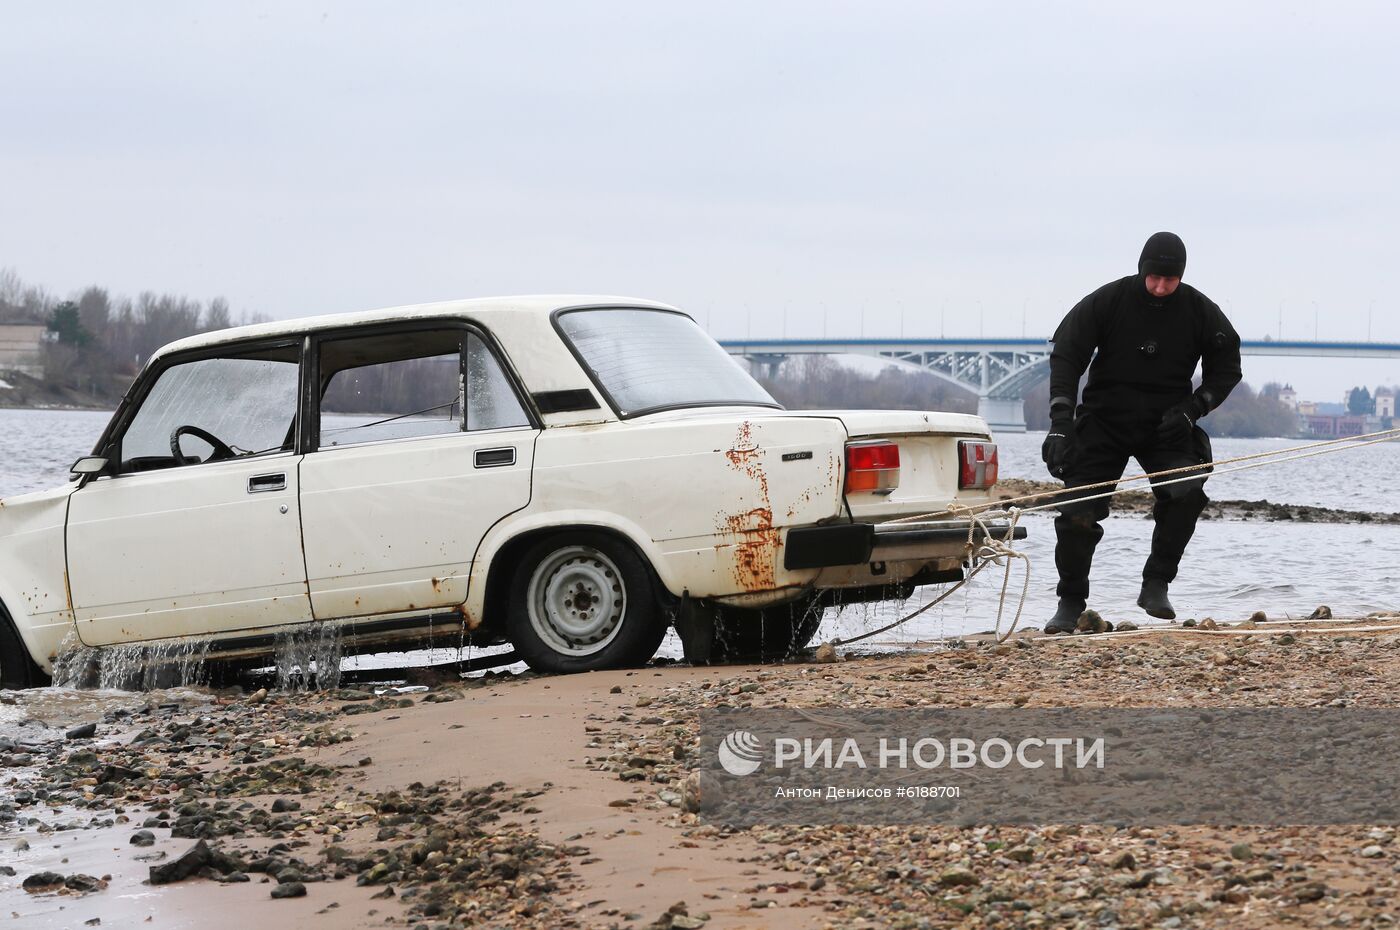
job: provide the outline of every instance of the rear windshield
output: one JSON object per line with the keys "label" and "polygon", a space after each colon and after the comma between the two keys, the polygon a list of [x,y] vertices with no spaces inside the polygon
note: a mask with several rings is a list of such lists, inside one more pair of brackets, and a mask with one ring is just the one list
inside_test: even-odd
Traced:
{"label": "rear windshield", "polygon": [[690,318],[675,312],[622,308],[568,311],[556,317],[560,328],[622,417],[660,409],[695,406],[746,405],[781,407],[746,371]]}

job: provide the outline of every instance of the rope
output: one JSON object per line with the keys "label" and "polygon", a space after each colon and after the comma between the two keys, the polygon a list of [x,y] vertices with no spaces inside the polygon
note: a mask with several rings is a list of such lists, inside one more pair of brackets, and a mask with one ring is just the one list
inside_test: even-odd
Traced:
{"label": "rope", "polygon": [[[1020,512],[1013,507],[1009,512],[1010,521],[1003,539],[997,539],[979,514],[971,514],[965,546],[965,562],[971,567],[966,576],[941,593],[938,597],[896,621],[854,637],[830,640],[832,647],[848,645],[880,634],[909,621],[942,602],[969,582],[986,567],[993,564],[1005,567],[995,628],[998,643],[1003,642],[1013,634],[1020,620],[1028,593],[1031,574],[1030,557],[1011,546]],[[1025,562],[1023,585],[1016,612],[1005,634],[1000,633],[1011,575],[1012,563],[1018,559]],[[974,536],[978,528],[982,531],[983,539],[979,546]]]}
{"label": "rope", "polygon": [[[1215,474],[1226,474],[1266,465],[1298,460],[1341,450],[1333,447],[1346,443],[1348,448],[1368,446],[1400,437],[1400,427],[1373,433],[1322,441],[1276,450],[1254,453],[1211,462],[1140,474],[1073,488],[1040,492],[1001,500],[970,504],[953,504],[942,510],[886,521],[891,524],[927,521],[934,518],[969,514],[975,512],[1004,509],[1008,506],[1055,497],[1063,497],[1067,490],[1088,491],[1189,473],[1186,477],[1166,482],[1154,481],[1154,486],[1159,487],[1185,480],[1197,480],[1208,468],[1215,469],[1247,462],[1256,464],[1216,471]],[[1138,489],[1120,488],[1115,491],[1101,495],[1057,501],[1047,506],[1057,508],[1062,504],[1093,500]],[[1022,508],[1024,512],[1048,508],[1044,506]]]}
{"label": "rope", "polygon": [[[976,504],[951,504],[940,511],[889,520],[889,524],[924,522],[941,517],[962,517],[969,520],[964,562],[971,567],[965,577],[941,593],[937,598],[889,624],[853,637],[830,640],[832,647],[847,645],[887,632],[936,607],[992,563],[1005,568],[994,632],[998,645],[1012,636],[1021,619],[1030,584],[1031,560],[1012,546],[1015,530],[1021,514],[1111,497],[1139,489],[1119,487],[1125,483],[1151,481],[1154,489],[1183,482],[1202,480],[1204,474],[1227,474],[1371,445],[1400,438],[1400,427],[1366,434],[1316,442],[1283,449],[1249,454],[1212,462],[1157,471],[1109,481]],[[1023,586],[1014,617],[1005,634],[1000,633],[1014,559],[1025,561]],[[984,520],[989,516],[1005,516],[1010,520],[1004,539],[997,539]],[[1233,630],[1213,631],[1182,628],[1181,632],[1232,635],[1259,635],[1270,630]],[[1112,489],[1103,493],[1063,499],[1067,491],[1087,491],[1106,487]],[[1007,506],[1054,497],[1052,502],[1029,507]],[[1400,625],[1354,629],[1358,632],[1400,629]],[[1103,636],[1132,636],[1152,630],[1099,634]],[[980,529],[984,538],[978,546],[975,534]],[[1169,480],[1156,480],[1179,474]]]}
{"label": "rope", "polygon": [[1206,636],[1251,636],[1314,633],[1328,635],[1340,635],[1352,633],[1382,632],[1400,630],[1400,623],[1390,623],[1355,627],[1275,629],[1259,628],[1206,630],[1188,627],[1157,627],[1127,631],[1118,631],[1096,634],[1092,637],[1080,636],[1049,636],[1044,638],[1044,642],[1082,642],[1087,639],[1100,640],[1107,638],[1124,638],[1154,635],[1164,633]]}
{"label": "rope", "polygon": [[[1184,634],[1202,636],[1234,636],[1239,637],[1289,634],[1294,635],[1312,634],[1337,635],[1356,633],[1384,632],[1400,630],[1400,623],[1379,623],[1374,625],[1297,628],[1286,629],[1272,628],[1219,629],[1212,630],[1189,627],[1160,626],[1102,633],[1091,636],[1047,636],[1037,641],[1047,643],[1083,643],[1087,641],[1099,642],[1108,639],[1127,638],[1168,634]],[[1289,621],[1267,621],[1272,624]],[[1343,622],[1354,623],[1359,621],[1351,620]],[[1332,621],[1320,621],[1327,624]],[[1385,617],[1376,619],[1391,619]]]}

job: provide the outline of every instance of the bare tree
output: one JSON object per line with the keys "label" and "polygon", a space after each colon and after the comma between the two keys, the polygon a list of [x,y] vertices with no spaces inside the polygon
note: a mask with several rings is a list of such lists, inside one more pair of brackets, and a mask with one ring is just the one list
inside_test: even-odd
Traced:
{"label": "bare tree", "polygon": [[208,305],[203,322],[203,329],[210,330],[226,329],[233,325],[229,305],[226,299],[222,297],[215,297]]}

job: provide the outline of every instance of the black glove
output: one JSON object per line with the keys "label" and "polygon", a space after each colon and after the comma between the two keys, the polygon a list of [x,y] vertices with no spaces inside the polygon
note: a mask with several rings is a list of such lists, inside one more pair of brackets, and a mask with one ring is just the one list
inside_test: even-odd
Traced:
{"label": "black glove", "polygon": [[1073,419],[1056,418],[1052,420],[1049,432],[1042,445],[1042,458],[1050,474],[1056,478],[1063,479],[1067,469],[1073,445]]}
{"label": "black glove", "polygon": [[1188,442],[1198,419],[1203,415],[1199,401],[1194,397],[1172,407],[1165,412],[1157,429],[1157,433],[1159,445],[1170,446],[1181,446]]}

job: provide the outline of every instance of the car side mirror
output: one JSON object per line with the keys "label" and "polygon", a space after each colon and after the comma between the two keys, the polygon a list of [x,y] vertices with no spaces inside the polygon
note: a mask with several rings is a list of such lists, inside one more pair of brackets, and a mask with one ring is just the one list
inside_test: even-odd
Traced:
{"label": "car side mirror", "polygon": [[93,478],[107,473],[109,461],[105,456],[84,456],[76,461],[70,468],[71,475],[84,483]]}

